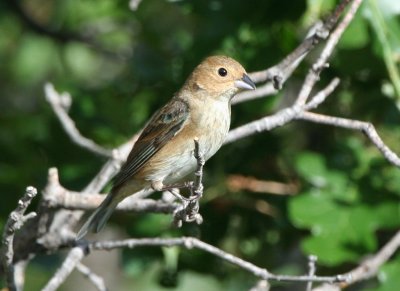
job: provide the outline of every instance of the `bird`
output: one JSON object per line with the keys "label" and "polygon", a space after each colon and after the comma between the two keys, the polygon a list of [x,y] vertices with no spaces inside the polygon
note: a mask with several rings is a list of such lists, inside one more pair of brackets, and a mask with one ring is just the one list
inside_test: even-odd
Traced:
{"label": "bird", "polygon": [[77,240],[81,239],[90,231],[98,233],[104,226],[120,201],[127,197],[144,189],[152,189],[156,191],[161,191],[170,185],[179,181],[195,170],[197,163],[194,153],[194,139],[198,140],[199,147],[205,161],[212,157],[222,145],[229,130],[231,118],[231,101],[235,94],[244,90],[254,90],[256,86],[240,63],[229,57],[221,55],[206,57],[192,72],[179,90],[173,96],[170,101],[152,116],[135,143],[126,160],[113,180],[113,184],[110,192],[77,233]]}

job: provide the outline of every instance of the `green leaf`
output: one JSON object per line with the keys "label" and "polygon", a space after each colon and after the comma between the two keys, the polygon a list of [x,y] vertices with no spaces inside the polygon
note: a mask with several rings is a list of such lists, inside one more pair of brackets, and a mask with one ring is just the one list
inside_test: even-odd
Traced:
{"label": "green leaf", "polygon": [[57,64],[56,59],[55,48],[52,42],[48,39],[31,35],[29,34],[22,38],[21,43],[18,47],[12,62],[13,73],[16,79],[23,84],[30,85],[44,80],[51,71]]}
{"label": "green leaf", "polygon": [[179,284],[178,288],[174,290],[180,291],[184,291],[188,290],[195,291],[201,291],[205,290],[210,291],[219,291],[224,289],[221,283],[213,276],[209,275],[205,275],[193,272],[184,272],[180,277]]}
{"label": "green leaf", "polygon": [[339,48],[350,49],[359,49],[364,47],[368,44],[369,40],[368,24],[363,17],[362,19],[361,14],[357,14],[349,26],[345,31],[339,43]]}
{"label": "green leaf", "polygon": [[352,251],[346,248],[340,247],[342,243],[341,238],[341,233],[333,233],[325,236],[309,237],[303,240],[301,245],[306,253],[316,255],[320,263],[327,265],[332,266],[338,265],[344,262],[353,260],[357,260],[358,256]]}
{"label": "green leaf", "polygon": [[378,226],[388,227],[400,224],[398,205],[391,203],[376,206],[344,204],[340,202],[333,196],[326,195],[323,191],[313,190],[294,197],[290,200],[289,207],[289,213],[291,221],[298,227],[307,228],[311,231],[311,236],[305,239],[302,243],[302,247],[307,253],[317,255],[322,263],[329,265],[335,265],[350,261],[357,261],[362,254],[371,252],[376,249],[377,243],[375,235],[375,231]]}
{"label": "green leaf", "polygon": [[379,287],[372,289],[367,289],[367,291],[389,291],[398,290],[398,289],[400,285],[400,257],[398,256],[392,261],[387,263],[382,267],[380,269],[378,274],[378,278],[380,285]]}
{"label": "green leaf", "polygon": [[160,235],[163,231],[164,230],[168,228],[171,222],[170,218],[165,215],[161,214],[147,214],[149,215],[141,216],[135,224],[135,231],[141,235],[142,236],[155,236]]}
{"label": "green leaf", "polygon": [[320,155],[315,153],[310,152],[306,152],[299,155],[296,160],[295,165],[296,169],[300,176],[312,184],[317,187],[324,187],[327,182],[325,175],[326,171],[325,162],[324,158]]}
{"label": "green leaf", "polygon": [[[364,12],[372,27],[377,37],[374,46],[378,55],[383,57],[388,73],[388,75],[392,83],[395,95],[393,97],[396,101],[398,109],[400,106],[400,72],[399,67],[396,61],[396,55],[400,50],[400,35],[399,37],[400,26],[397,20],[393,18],[393,14],[389,13],[384,13],[381,11],[387,11],[392,9],[392,6],[388,9],[382,10],[380,5],[381,1],[375,0],[366,1]],[[397,5],[395,10],[399,10]],[[391,3],[398,2],[396,1],[392,1]]]}
{"label": "green leaf", "polygon": [[289,203],[289,211],[290,217],[296,226],[313,228],[313,233],[319,233],[328,229],[336,227],[341,215],[338,211],[341,208],[337,208],[335,204],[329,199],[326,198],[322,192],[315,190],[293,197]]}
{"label": "green leaf", "polygon": [[70,43],[66,48],[65,53],[65,57],[70,69],[72,72],[72,76],[78,80],[95,81],[96,77],[98,78],[99,71],[100,69],[100,65],[102,62],[90,49],[83,45],[78,43]]}
{"label": "green leaf", "polygon": [[392,228],[399,227],[400,225],[400,201],[395,202],[391,201],[387,201],[381,203],[373,208],[370,213],[373,213],[374,225],[375,228],[379,228],[383,227],[388,228]]}
{"label": "green leaf", "polygon": [[307,0],[307,10],[303,18],[304,23],[309,26],[310,25],[316,21],[316,20],[321,18],[321,16],[327,13],[333,9],[335,5],[335,0]]}
{"label": "green leaf", "polygon": [[348,216],[348,223],[346,223],[345,228],[346,232],[345,239],[347,245],[361,255],[362,253],[369,252],[373,251],[377,246],[377,242],[374,233],[374,226],[376,222],[374,216],[370,214],[373,213],[373,210],[363,205],[361,205],[353,208],[349,209]]}

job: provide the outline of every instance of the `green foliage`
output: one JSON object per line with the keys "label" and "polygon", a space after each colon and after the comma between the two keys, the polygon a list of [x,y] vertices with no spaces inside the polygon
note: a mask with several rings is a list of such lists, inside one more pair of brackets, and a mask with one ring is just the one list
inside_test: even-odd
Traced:
{"label": "green foliage", "polygon": [[[356,262],[367,253],[371,253],[377,249],[376,231],[380,229],[392,229],[400,226],[400,216],[398,199],[396,195],[400,189],[390,187],[389,193],[384,194],[383,185],[378,185],[379,191],[371,191],[370,186],[362,187],[363,180],[368,177],[370,171],[363,171],[363,169],[371,169],[371,165],[360,164],[360,168],[353,170],[354,174],[350,171],[343,172],[326,167],[326,157],[315,153],[305,152],[298,156],[295,163],[296,171],[307,184],[299,195],[290,200],[289,211],[291,219],[296,226],[310,230],[310,235],[302,241],[302,247],[307,253],[317,255],[322,263],[333,266],[352,261]],[[352,143],[353,151],[358,152],[363,151]],[[359,160],[364,162],[369,159],[365,156]],[[370,164],[374,161],[370,159]],[[383,179],[379,176],[378,180]]]}
{"label": "green foliage", "polygon": [[[102,0],[94,1],[3,1],[0,5],[0,179],[2,198],[0,206],[0,227],[28,184],[44,189],[48,167],[58,166],[62,185],[71,190],[81,190],[98,171],[104,160],[79,148],[69,140],[44,98],[43,85],[50,80],[59,91],[68,91],[74,101],[69,112],[83,134],[108,148],[118,145],[138,131],[155,110],[164,104],[181,85],[193,68],[205,56],[218,53],[230,55],[244,64],[248,71],[261,70],[277,63],[302,41],[308,29],[316,20],[325,17],[339,1],[316,0],[298,1],[283,0],[257,1],[226,0],[214,1],[142,1],[137,11],[129,11],[127,1]],[[115,214],[110,223],[133,237],[176,236],[194,236],[277,273],[306,274],[306,254],[316,254],[324,272],[332,274],[347,271],[350,264],[354,264],[380,248],[400,226],[400,171],[385,160],[377,149],[367,139],[357,132],[296,121],[284,127],[252,137],[224,147],[207,163],[205,176],[206,190],[200,210],[206,222],[200,226],[186,225],[181,229],[170,228],[171,217],[159,214],[137,215]],[[381,0],[367,0],[341,40],[327,70],[323,72],[316,89],[320,89],[336,75],[342,79],[341,85],[318,110],[326,114],[368,121],[374,124],[385,143],[395,152],[400,153],[399,75],[400,49],[399,1]],[[254,277],[212,256],[196,250],[147,248],[122,251],[121,265],[124,275],[121,290],[217,290],[247,290],[254,285]],[[232,128],[272,113],[291,103],[315,54],[311,54],[277,96],[260,99],[232,107]],[[300,189],[296,196],[270,195],[245,191],[232,192],[224,183],[229,174],[238,174],[298,185]],[[366,282],[364,286],[367,290],[397,290],[400,259],[397,255],[382,268],[377,279]],[[56,264],[41,259],[28,267],[27,284],[37,291],[56,268]],[[20,3],[23,12],[45,30],[40,31],[25,19],[12,3]],[[294,290],[292,285],[278,285],[279,290]]]}
{"label": "green foliage", "polygon": [[380,271],[378,277],[379,282],[381,283],[380,287],[372,289],[367,289],[367,291],[387,291],[396,290],[398,287],[400,283],[400,279],[398,275],[400,271],[400,264],[397,255],[397,260],[387,263]]}

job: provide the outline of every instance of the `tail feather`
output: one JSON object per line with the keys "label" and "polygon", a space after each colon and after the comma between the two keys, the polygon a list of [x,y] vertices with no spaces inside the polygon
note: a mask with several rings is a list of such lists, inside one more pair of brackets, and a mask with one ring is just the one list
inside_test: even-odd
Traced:
{"label": "tail feather", "polygon": [[113,195],[108,195],[98,208],[93,212],[89,218],[84,224],[79,231],[77,235],[76,240],[82,239],[89,231],[98,233],[105,225],[118,203],[114,203],[116,199],[113,199]]}

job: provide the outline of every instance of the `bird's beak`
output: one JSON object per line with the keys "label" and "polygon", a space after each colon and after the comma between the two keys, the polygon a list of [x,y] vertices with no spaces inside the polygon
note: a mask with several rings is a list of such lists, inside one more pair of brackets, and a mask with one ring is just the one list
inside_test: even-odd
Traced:
{"label": "bird's beak", "polygon": [[247,74],[243,74],[243,77],[240,79],[235,81],[234,83],[236,88],[241,89],[248,90],[252,90],[256,89],[256,87],[254,83]]}

